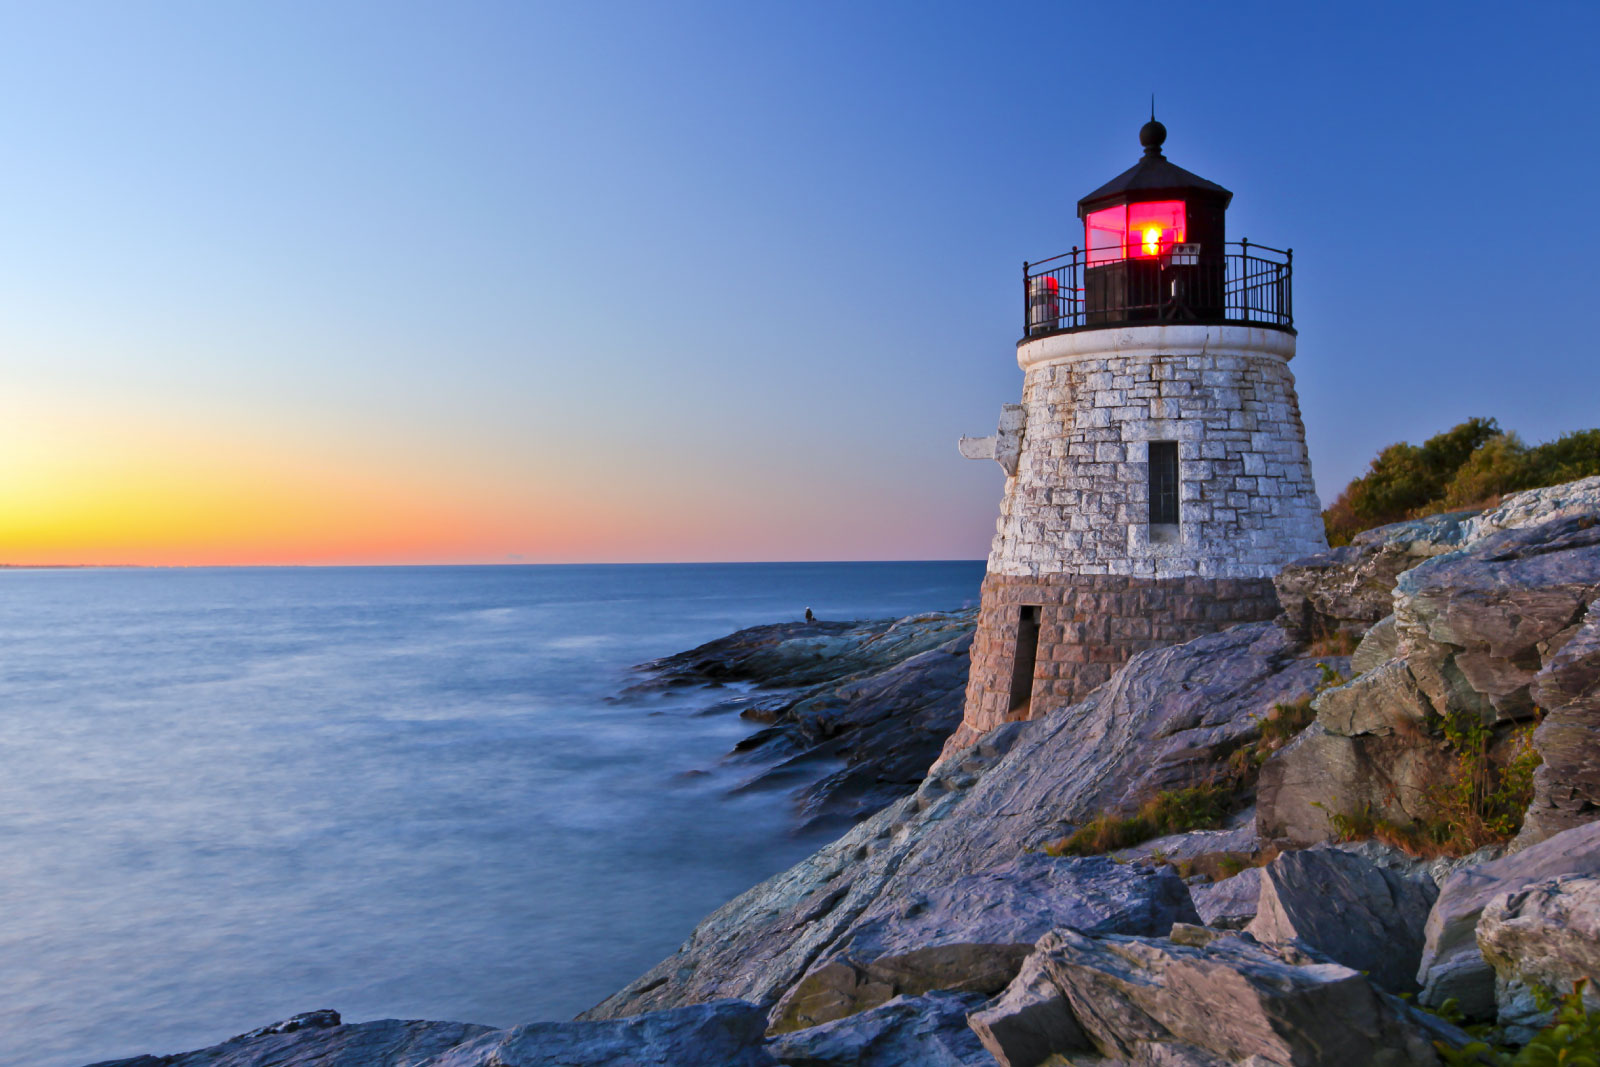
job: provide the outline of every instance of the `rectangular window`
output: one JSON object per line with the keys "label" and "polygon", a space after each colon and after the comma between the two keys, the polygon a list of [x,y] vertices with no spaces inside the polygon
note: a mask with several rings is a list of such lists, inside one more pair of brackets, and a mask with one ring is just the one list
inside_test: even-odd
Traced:
{"label": "rectangular window", "polygon": [[1009,708],[1012,713],[1024,711],[1030,707],[1035,668],[1041,617],[1041,606],[1021,606],[1019,617],[1018,636],[1014,652],[1013,672],[1010,689]]}
{"label": "rectangular window", "polygon": [[1153,441],[1148,444],[1149,520],[1150,525],[1178,525],[1179,519],[1178,443],[1173,441]]}

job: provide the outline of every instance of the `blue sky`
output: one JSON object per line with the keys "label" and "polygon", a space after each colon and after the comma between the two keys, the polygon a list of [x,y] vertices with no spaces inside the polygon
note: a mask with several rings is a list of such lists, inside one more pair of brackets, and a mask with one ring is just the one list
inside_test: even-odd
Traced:
{"label": "blue sky", "polygon": [[[1325,502],[1383,445],[1491,414],[1532,442],[1600,423],[1590,311],[1596,287],[1597,8],[1578,4],[782,4],[292,3],[0,5],[0,219],[0,357],[6,364],[10,513],[78,515],[0,538],[0,553],[107,561],[317,562],[977,557],[985,554],[1002,486],[999,468],[958,458],[956,436],[991,432],[1000,404],[1017,400],[1021,264],[1079,243],[1075,199],[1133,163],[1152,91],[1174,161],[1235,191],[1229,235],[1295,249],[1299,397]],[[112,483],[160,501],[131,540],[108,502]],[[240,519],[196,524],[210,499]]]}

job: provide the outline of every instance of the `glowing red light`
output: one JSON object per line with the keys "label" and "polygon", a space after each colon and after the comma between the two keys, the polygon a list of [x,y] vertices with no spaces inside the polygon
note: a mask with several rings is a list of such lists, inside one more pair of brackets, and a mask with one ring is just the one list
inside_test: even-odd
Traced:
{"label": "glowing red light", "polygon": [[1092,265],[1130,258],[1156,257],[1170,250],[1174,244],[1184,243],[1186,235],[1186,214],[1184,201],[1155,201],[1117,206],[1090,213],[1085,220],[1088,263]]}

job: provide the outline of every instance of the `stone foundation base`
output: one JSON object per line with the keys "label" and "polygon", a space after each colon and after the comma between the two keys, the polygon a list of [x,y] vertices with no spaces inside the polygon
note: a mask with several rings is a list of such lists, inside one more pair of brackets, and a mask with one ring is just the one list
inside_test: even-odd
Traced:
{"label": "stone foundation base", "polygon": [[[1029,577],[989,574],[983,582],[980,613],[973,649],[962,724],[943,747],[948,756],[1004,722],[1034,718],[1083,698],[1139,651],[1182,642],[1241,623],[1272,619],[1281,611],[1272,581],[1266,578],[1186,578],[1154,579],[1107,575],[1060,575]],[[1030,605],[1040,607],[1038,640],[1029,698],[1014,708],[1012,685],[1022,610]]]}

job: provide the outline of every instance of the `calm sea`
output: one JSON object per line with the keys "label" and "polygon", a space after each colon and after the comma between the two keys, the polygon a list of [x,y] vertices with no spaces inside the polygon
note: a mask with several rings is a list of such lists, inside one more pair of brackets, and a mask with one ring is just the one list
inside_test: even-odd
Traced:
{"label": "calm sea", "polygon": [[732,714],[705,714],[725,692],[697,691],[617,701],[634,665],[750,625],[798,617],[808,605],[824,619],[886,617],[974,603],[983,564],[953,563],[302,569],[0,571],[0,1064],[72,1067],[103,1058],[194,1049],[300,1011],[331,1006],[353,1021],[383,1017],[454,1019],[497,1025],[571,1017],[666,956],[707,911],[811,851],[819,842],[795,838],[782,794],[728,795],[741,772],[718,761],[751,728]]}

